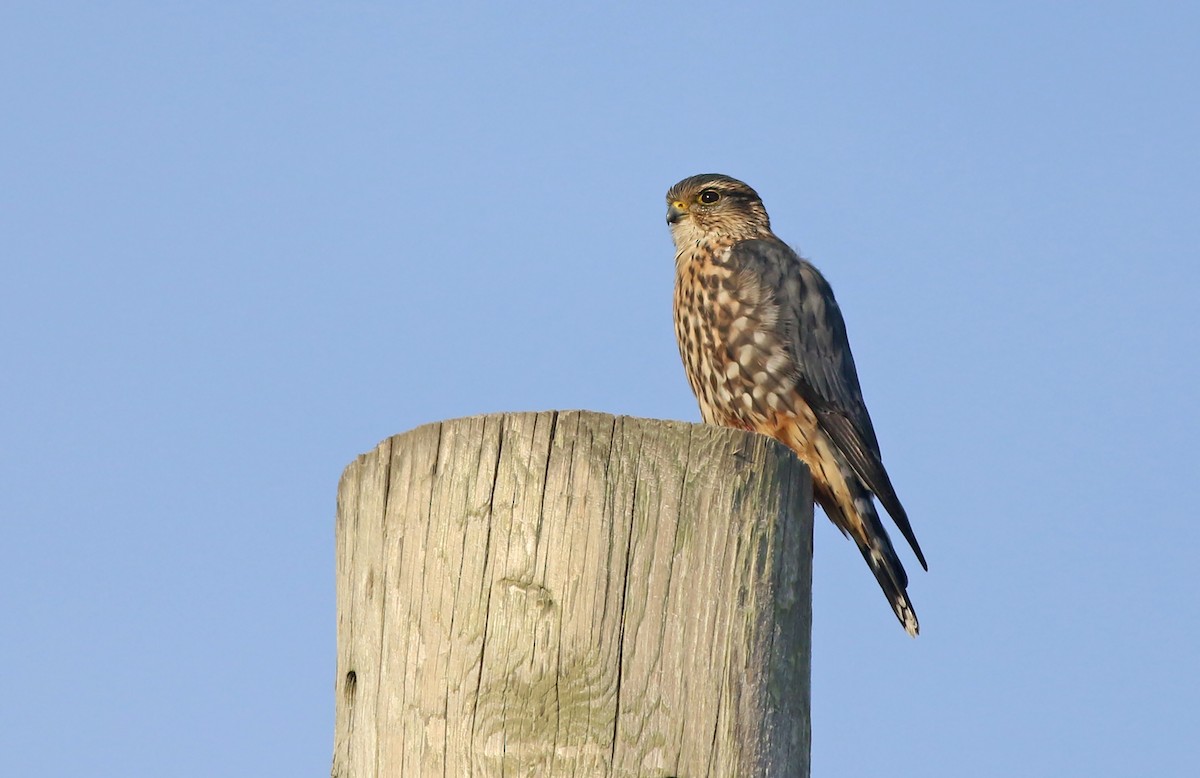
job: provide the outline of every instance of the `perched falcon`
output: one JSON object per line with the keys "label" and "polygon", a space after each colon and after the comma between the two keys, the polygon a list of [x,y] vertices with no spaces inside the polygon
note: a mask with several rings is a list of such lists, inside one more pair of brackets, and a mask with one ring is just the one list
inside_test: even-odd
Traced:
{"label": "perched falcon", "polygon": [[669,189],[667,219],[676,249],[675,328],[682,360],[705,422],[759,432],[785,443],[810,467],[816,498],[835,525],[856,542],[902,625],[911,636],[919,632],[918,620],[906,591],[907,576],[875,508],[873,497],[886,509],[926,570],[926,561],[882,463],[877,439],[863,399],[843,320],[829,284],[814,267],[773,234],[759,194],[743,182],[718,174],[701,174],[684,179]]}

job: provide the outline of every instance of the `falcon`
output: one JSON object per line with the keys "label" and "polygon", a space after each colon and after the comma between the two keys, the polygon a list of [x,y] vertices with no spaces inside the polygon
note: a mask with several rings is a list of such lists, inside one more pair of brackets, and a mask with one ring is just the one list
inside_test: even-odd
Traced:
{"label": "falcon", "polygon": [[667,220],[675,246],[674,326],[685,371],[706,423],[759,432],[783,442],[805,462],[812,473],[815,498],[831,521],[856,543],[904,629],[915,638],[919,622],[907,593],[908,578],[875,507],[876,498],[895,523],[926,571],[927,563],[881,459],[877,437],[865,406],[841,311],[825,278],[771,231],[768,215],[758,194],[747,184],[721,174],[701,174],[681,180],[667,192]]}

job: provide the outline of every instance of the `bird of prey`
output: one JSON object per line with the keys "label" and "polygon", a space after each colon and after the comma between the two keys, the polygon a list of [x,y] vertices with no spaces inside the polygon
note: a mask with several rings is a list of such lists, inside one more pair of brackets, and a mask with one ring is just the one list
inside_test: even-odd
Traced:
{"label": "bird of prey", "polygon": [[883,464],[876,435],[865,406],[841,313],[826,279],[771,231],[768,216],[758,193],[745,183],[721,174],[701,174],[681,180],[667,192],[667,220],[676,249],[674,320],[680,355],[705,422],[763,433],[786,444],[807,464],[813,476],[815,497],[833,523],[855,541],[906,632],[915,637],[920,629],[907,589],[908,578],[871,499],[878,499],[909,543],[924,570],[929,568]]}

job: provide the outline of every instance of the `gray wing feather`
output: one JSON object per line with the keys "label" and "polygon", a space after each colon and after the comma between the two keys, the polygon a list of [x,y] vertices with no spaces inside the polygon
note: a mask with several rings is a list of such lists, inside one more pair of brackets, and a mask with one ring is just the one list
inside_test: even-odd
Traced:
{"label": "gray wing feather", "polygon": [[815,413],[821,427],[846,457],[850,465],[869,490],[876,495],[912,548],[923,568],[928,567],[905,512],[883,465],[876,435],[864,402],[843,319],[831,288],[820,272],[781,241],[754,240],[737,243],[730,258],[732,264],[757,274],[768,290],[776,290],[776,302],[781,306],[780,323],[792,328],[788,338],[798,369],[798,388]]}

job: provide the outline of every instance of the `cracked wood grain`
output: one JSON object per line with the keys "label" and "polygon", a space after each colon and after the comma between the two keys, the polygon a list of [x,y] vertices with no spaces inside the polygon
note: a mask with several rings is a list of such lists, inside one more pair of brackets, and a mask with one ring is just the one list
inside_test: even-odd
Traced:
{"label": "cracked wood grain", "polygon": [[333,776],[480,776],[649,777],[808,776],[812,497],[808,473],[786,448],[762,436],[722,428],[581,412],[546,412],[481,416],[431,424],[386,440],[346,468],[339,487],[336,532],[338,648]]}

